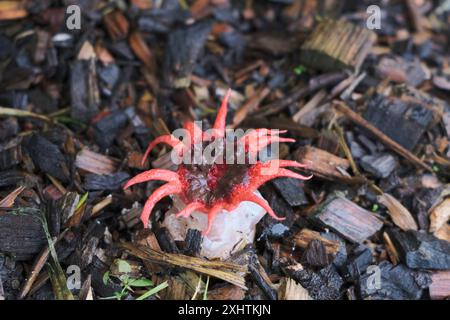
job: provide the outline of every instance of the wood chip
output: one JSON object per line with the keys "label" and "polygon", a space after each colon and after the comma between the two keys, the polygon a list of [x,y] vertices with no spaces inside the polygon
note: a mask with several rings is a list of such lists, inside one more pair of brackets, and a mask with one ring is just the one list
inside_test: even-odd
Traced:
{"label": "wood chip", "polygon": [[310,146],[301,147],[295,152],[295,156],[296,160],[302,163],[307,165],[307,170],[311,171],[314,175],[324,179],[331,180],[347,180],[351,178],[350,175],[344,175],[338,168],[342,169],[343,171],[347,170],[351,166],[348,160],[334,155],[324,150]]}
{"label": "wood chip", "polygon": [[296,245],[304,249],[306,249],[309,243],[313,240],[319,240],[324,244],[327,254],[335,255],[338,251],[341,244],[337,241],[330,240],[322,236],[321,236],[319,232],[304,228],[293,237]]}
{"label": "wood chip", "polygon": [[21,146],[22,138],[20,137],[11,139],[10,141],[4,143],[0,143],[0,170],[8,169],[13,166],[19,164],[22,160],[22,150]]}
{"label": "wood chip", "polygon": [[77,154],[75,162],[76,167],[90,173],[99,174],[111,174],[117,170],[117,162],[108,157],[92,151],[86,148],[84,148]]}
{"label": "wood chip", "polygon": [[354,122],[362,126],[367,129],[379,139],[384,144],[397,153],[417,166],[425,169],[430,172],[433,172],[433,170],[430,166],[426,164],[415,155],[387,136],[382,132],[358,114],[342,103],[335,104],[335,105],[339,111],[343,112],[346,116]]}
{"label": "wood chip", "polygon": [[361,243],[383,227],[383,222],[378,217],[349,200],[341,196],[338,196],[325,202],[317,211],[313,216],[312,219],[324,226],[332,229],[350,241],[357,243]]}
{"label": "wood chip", "polygon": [[293,279],[289,278],[284,278],[280,287],[278,291],[278,298],[281,300],[313,300],[310,296],[308,292],[304,287],[297,283]]}
{"label": "wood chip", "polygon": [[370,51],[377,38],[375,33],[367,29],[355,25],[344,20],[337,20],[325,19],[318,24],[312,33],[302,45],[300,59],[304,65],[324,71],[337,70],[344,68],[349,68],[353,70],[358,70]]}
{"label": "wood chip", "polygon": [[444,225],[434,233],[435,236],[440,239],[443,240],[450,242],[450,225],[448,224],[446,224]]}
{"label": "wood chip", "polygon": [[443,227],[450,219],[450,198],[446,198],[441,202],[433,207],[430,211],[429,218],[430,216],[430,225],[429,232],[434,233]]}
{"label": "wood chip", "polygon": [[438,300],[448,299],[450,296],[450,271],[437,271],[439,272],[434,272],[431,277],[432,278],[432,282],[430,286],[429,287],[430,295],[431,299]]}
{"label": "wood chip", "polygon": [[4,214],[0,214],[0,251],[14,255],[17,261],[26,260],[30,259],[42,249],[46,242],[45,235],[42,227],[42,223],[39,217],[40,213],[19,214],[8,213]]}

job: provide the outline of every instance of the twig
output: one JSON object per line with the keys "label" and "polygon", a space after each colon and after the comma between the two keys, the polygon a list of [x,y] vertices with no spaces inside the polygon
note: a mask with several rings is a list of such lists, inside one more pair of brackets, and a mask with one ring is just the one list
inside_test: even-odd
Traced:
{"label": "twig", "polygon": [[322,88],[332,85],[342,80],[349,75],[345,72],[335,72],[321,75],[311,79],[306,87],[302,86],[297,86],[289,93],[287,97],[274,102],[268,105],[264,106],[254,113],[254,115],[262,116],[266,116],[278,113],[293,103],[307,95]]}
{"label": "twig", "polygon": [[343,151],[350,163],[350,165],[355,175],[360,176],[361,174],[355,162],[351,152],[345,140],[343,130],[335,121],[334,126],[337,134],[339,138],[339,143]]}
{"label": "twig", "polygon": [[334,126],[338,135],[340,145],[348,161],[349,161],[353,171],[356,177],[363,179],[364,183],[367,183],[372,190],[376,193],[380,195],[384,194],[383,190],[376,185],[373,181],[362,175],[357,166],[355,162],[350,149],[345,141],[343,129],[336,123],[334,123]]}
{"label": "twig", "polygon": [[381,142],[394,151],[417,166],[423,168],[428,171],[434,173],[431,167],[424,163],[419,158],[390,138],[366,120],[352,110],[343,103],[339,102],[335,104],[336,108],[351,120],[357,124],[367,129],[368,130],[379,139],[381,140]]}
{"label": "twig", "polygon": [[[46,246],[41,253],[37,258],[33,265],[25,283],[24,284],[19,294],[18,299],[24,299],[27,295],[37,279],[40,272],[44,266],[48,259],[50,252],[49,246]],[[66,229],[60,234],[54,243],[55,246],[65,235],[69,229]]]}
{"label": "twig", "polygon": [[412,25],[415,31],[420,32],[424,31],[423,30],[423,23],[422,25],[423,18],[420,13],[418,8],[414,0],[405,0],[405,5],[408,11],[409,16],[411,19]]}

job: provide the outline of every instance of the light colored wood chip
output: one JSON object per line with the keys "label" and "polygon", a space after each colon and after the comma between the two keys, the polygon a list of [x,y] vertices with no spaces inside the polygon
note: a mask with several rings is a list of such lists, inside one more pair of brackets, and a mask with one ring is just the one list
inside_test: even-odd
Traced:
{"label": "light colored wood chip", "polygon": [[[347,179],[351,178],[350,175],[346,175],[341,173],[349,168],[350,164],[348,160],[334,155],[324,150],[310,146],[301,147],[297,150],[295,154],[296,160],[302,163],[308,165],[306,169],[310,171],[315,175],[322,178],[329,180],[336,180]],[[340,168],[341,170],[337,169]]]}
{"label": "light colored wood chip", "polygon": [[310,296],[307,290],[299,284],[294,281],[293,279],[289,278],[284,278],[278,292],[279,299],[282,300],[313,300]]}
{"label": "light colored wood chip", "polygon": [[434,234],[436,237],[442,240],[449,241],[450,243],[450,225],[448,224],[444,224],[441,228],[437,230]]}
{"label": "light colored wood chip", "polygon": [[430,286],[429,287],[430,295],[431,299],[438,300],[445,299],[450,297],[450,270],[445,270],[447,271],[442,271],[434,272],[431,277],[432,277],[432,282]]}
{"label": "light colored wood chip", "polygon": [[116,171],[117,167],[117,163],[112,159],[108,157],[92,151],[86,148],[84,148],[77,154],[75,162],[76,167],[80,169],[84,170],[90,173],[99,174],[110,174]]}
{"label": "light colored wood chip", "polygon": [[449,221],[450,217],[450,198],[446,198],[441,202],[438,205],[434,206],[430,212],[430,226],[429,230],[431,233],[435,233],[440,229]]}

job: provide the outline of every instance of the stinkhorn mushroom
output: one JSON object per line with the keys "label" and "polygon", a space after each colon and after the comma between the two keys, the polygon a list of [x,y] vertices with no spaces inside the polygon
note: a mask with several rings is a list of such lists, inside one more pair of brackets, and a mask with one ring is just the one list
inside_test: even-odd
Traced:
{"label": "stinkhorn mushroom", "polygon": [[[124,187],[126,189],[133,185],[152,180],[166,181],[167,183],[155,190],[148,198],[142,211],[141,217],[144,227],[148,226],[149,217],[156,203],[166,196],[177,195],[185,205],[183,209],[177,213],[176,217],[189,217],[195,210],[207,214],[207,227],[202,234],[207,235],[211,229],[215,216],[223,210],[230,212],[236,208],[244,201],[250,201],[260,206],[273,218],[281,221],[285,218],[278,217],[267,202],[261,197],[255,194],[258,188],[266,182],[279,177],[288,177],[303,180],[311,179],[311,176],[305,176],[286,169],[286,167],[306,167],[296,161],[275,159],[264,162],[258,161],[252,161],[262,149],[273,143],[284,142],[294,142],[294,139],[278,137],[278,134],[287,132],[262,128],[254,130],[238,139],[238,142],[242,148],[234,151],[235,159],[243,152],[246,161],[242,164],[236,163],[227,163],[225,152],[218,152],[213,159],[221,161],[180,163],[176,171],[161,169],[152,169],[139,174],[128,181]],[[219,142],[220,150],[225,150],[226,139],[225,134],[227,107],[231,91],[229,89],[223,100],[219,110],[212,130],[203,132],[197,124],[191,121],[185,123],[184,128],[188,134],[186,141],[182,141],[173,135],[164,135],[157,138],[150,143],[143,157],[143,163],[153,148],[158,144],[163,143],[173,147],[173,151],[180,159],[187,153],[191,154],[197,146],[204,147],[205,141]]]}

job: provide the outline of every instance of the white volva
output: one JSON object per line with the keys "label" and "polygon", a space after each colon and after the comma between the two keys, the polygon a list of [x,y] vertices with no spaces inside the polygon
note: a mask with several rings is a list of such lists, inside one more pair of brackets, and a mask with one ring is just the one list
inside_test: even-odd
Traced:
{"label": "white volva", "polygon": [[[253,202],[243,201],[237,208],[230,212],[224,211],[220,212],[215,218],[214,223],[208,235],[203,237],[201,250],[200,254],[204,257],[211,259],[218,258],[224,260],[230,257],[233,253],[237,251],[247,244],[254,241],[256,225],[266,213],[264,209]],[[180,217],[176,219],[175,214],[184,208],[183,203],[175,196],[173,197],[174,205],[166,214],[162,225],[166,227],[176,241],[184,241],[188,229],[206,230],[207,225],[207,215],[200,212],[193,212],[189,218]],[[256,190],[255,194],[262,198],[260,193]]]}

